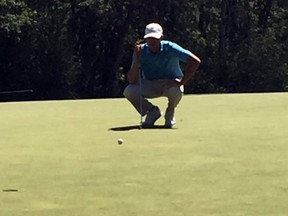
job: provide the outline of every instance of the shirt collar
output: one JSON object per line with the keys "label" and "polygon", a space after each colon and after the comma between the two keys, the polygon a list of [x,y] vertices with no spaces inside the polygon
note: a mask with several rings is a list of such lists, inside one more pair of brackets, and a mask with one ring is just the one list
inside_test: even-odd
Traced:
{"label": "shirt collar", "polygon": [[[159,52],[162,52],[164,49],[163,41],[161,39],[160,44],[160,48]],[[147,53],[152,53],[147,44],[146,42],[147,49]]]}
{"label": "shirt collar", "polygon": [[162,40],[160,42],[160,51],[163,51],[164,49],[164,48]]}

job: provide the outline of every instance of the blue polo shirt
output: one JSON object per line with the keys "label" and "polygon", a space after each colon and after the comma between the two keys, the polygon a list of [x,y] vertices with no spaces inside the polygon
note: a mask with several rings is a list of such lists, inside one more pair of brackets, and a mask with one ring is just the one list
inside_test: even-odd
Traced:
{"label": "blue polo shirt", "polygon": [[188,56],[191,55],[191,52],[183,48],[174,42],[162,40],[161,43],[160,51],[156,53],[151,52],[147,44],[147,43],[141,45],[141,68],[144,78],[151,80],[154,79],[165,79],[178,78],[183,77],[183,73],[180,67],[180,61],[184,62],[186,63]]}

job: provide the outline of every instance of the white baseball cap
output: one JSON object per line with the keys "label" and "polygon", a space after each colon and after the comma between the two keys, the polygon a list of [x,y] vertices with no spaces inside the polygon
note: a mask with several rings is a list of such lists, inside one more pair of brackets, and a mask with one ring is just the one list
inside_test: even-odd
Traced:
{"label": "white baseball cap", "polygon": [[145,29],[145,33],[144,38],[148,38],[150,37],[154,38],[159,39],[163,36],[163,30],[161,26],[157,23],[151,23],[147,25]]}

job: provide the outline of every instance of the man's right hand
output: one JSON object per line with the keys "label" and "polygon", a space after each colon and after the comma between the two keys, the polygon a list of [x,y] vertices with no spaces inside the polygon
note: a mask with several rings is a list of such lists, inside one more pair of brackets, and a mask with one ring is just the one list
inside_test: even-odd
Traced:
{"label": "man's right hand", "polygon": [[140,65],[140,60],[141,46],[140,44],[135,44],[134,50],[133,53],[133,60],[132,64],[135,63],[139,65]]}
{"label": "man's right hand", "polygon": [[139,78],[140,63],[141,53],[141,44],[137,44],[136,42],[134,49],[133,54],[131,67],[127,74],[127,76],[129,83],[133,84],[137,82]]}

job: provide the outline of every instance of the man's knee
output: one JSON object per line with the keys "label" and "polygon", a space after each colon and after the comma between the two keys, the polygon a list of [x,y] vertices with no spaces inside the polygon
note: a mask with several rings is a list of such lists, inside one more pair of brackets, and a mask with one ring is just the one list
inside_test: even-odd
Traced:
{"label": "man's knee", "polygon": [[182,97],[183,93],[182,89],[178,87],[172,87],[168,89],[165,93],[165,95],[171,103],[175,104],[175,106],[179,103]]}
{"label": "man's knee", "polygon": [[129,86],[131,86],[129,83],[128,87],[127,85],[123,92],[124,97],[127,98],[128,98],[131,93],[131,87]]}
{"label": "man's knee", "polygon": [[137,90],[137,85],[133,84],[130,84],[124,89],[123,94],[127,99],[132,98],[136,96],[138,91]]}
{"label": "man's knee", "polygon": [[179,97],[182,97],[183,92],[182,91],[180,87],[173,87],[169,88],[166,92],[166,95],[169,97],[177,97],[175,98]]}

